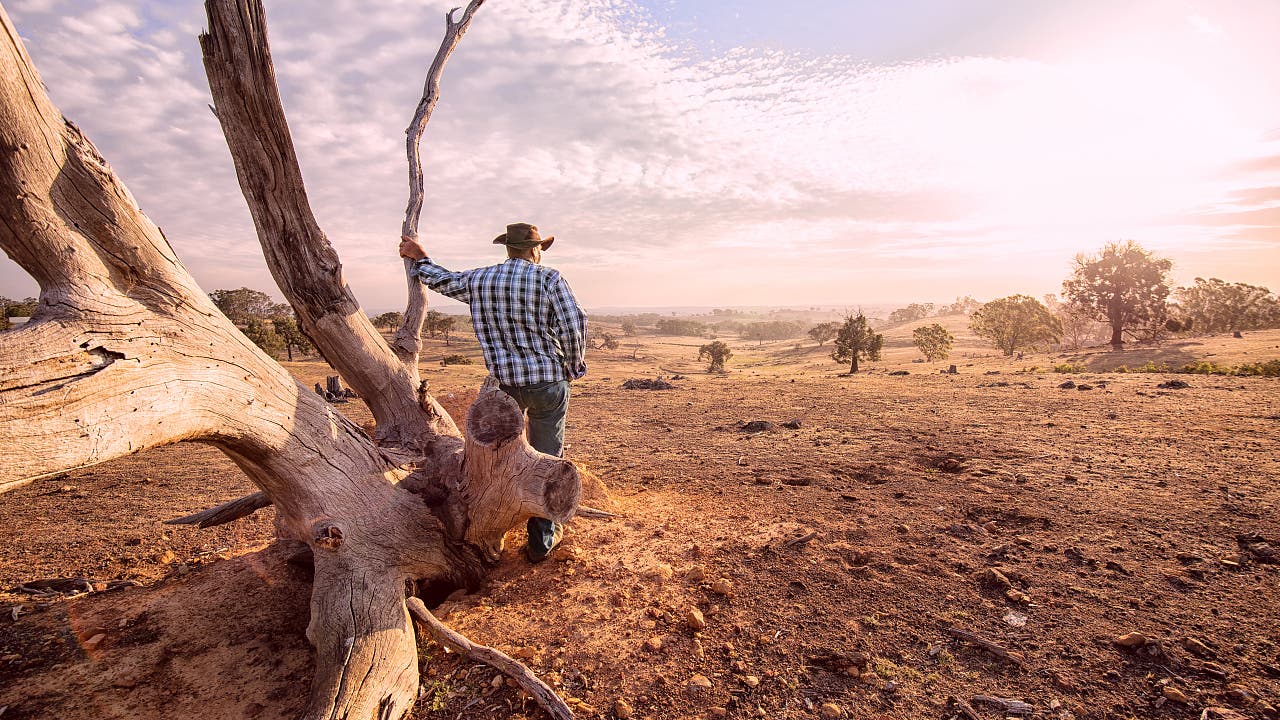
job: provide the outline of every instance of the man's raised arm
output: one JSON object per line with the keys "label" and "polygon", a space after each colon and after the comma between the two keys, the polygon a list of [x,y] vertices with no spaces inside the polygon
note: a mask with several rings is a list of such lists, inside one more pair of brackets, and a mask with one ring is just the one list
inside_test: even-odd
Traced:
{"label": "man's raised arm", "polygon": [[399,251],[400,256],[414,260],[411,271],[415,277],[433,291],[469,304],[470,300],[468,273],[450,271],[430,260],[424,247],[416,237],[402,236]]}

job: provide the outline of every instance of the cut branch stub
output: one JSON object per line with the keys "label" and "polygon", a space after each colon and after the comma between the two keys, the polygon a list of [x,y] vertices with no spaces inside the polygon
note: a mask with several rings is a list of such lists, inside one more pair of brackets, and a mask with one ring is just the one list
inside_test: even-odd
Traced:
{"label": "cut branch stub", "polygon": [[[410,124],[406,131],[406,150],[409,174],[409,198],[402,230],[402,236],[416,237],[423,203],[424,181],[420,155],[420,141],[440,96],[440,80],[446,63],[470,25],[475,13],[485,0],[471,0],[461,18],[455,22],[454,15],[460,8],[452,8],[446,16],[446,32],[426,77],[423,94]],[[413,260],[404,259],[408,288],[408,302],[401,326],[396,333],[392,346],[397,356],[417,379],[417,366],[421,349],[421,334],[427,306],[427,289],[410,274]]]}
{"label": "cut branch stub", "polygon": [[466,540],[480,546],[491,560],[496,560],[502,551],[504,533],[531,517],[543,517],[558,522],[567,522],[576,512],[581,493],[581,480],[577,467],[567,460],[538,452],[526,441],[524,416],[515,400],[500,389],[496,380],[489,377],[468,414],[467,425],[465,475],[462,491],[463,503],[469,512]]}

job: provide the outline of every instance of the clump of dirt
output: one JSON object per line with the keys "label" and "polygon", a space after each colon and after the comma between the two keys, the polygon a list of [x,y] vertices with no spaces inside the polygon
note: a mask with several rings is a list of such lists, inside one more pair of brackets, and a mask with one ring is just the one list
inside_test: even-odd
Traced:
{"label": "clump of dirt", "polygon": [[633,390],[668,390],[675,389],[675,385],[660,378],[654,379],[642,379],[635,378],[626,380],[622,385],[622,389]]}

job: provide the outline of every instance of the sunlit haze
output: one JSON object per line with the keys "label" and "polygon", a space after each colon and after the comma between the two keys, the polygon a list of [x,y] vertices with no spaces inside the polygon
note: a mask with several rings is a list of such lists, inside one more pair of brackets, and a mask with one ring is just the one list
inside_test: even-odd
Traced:
{"label": "sunlit haze", "polygon": [[[432,258],[456,270],[499,261],[491,240],[508,222],[528,221],[558,239],[543,261],[562,270],[586,308],[661,306],[853,305],[1058,292],[1074,255],[1126,238],[1173,259],[1178,283],[1210,276],[1280,288],[1280,4],[1273,0],[1209,2],[902,1],[819,0],[805,4],[676,0],[489,0],[446,69],[442,99],[423,142],[427,197],[421,228]],[[278,294],[266,268],[208,97],[196,37],[204,22],[197,2],[95,2],[87,0],[7,0],[5,4],[58,106],[91,137],[206,290],[247,286]],[[398,0],[267,0],[277,73],[313,207],[344,262],[347,280],[370,312],[404,307],[403,271],[395,251],[408,193],[403,138],[451,3]],[[0,296],[34,295],[36,287],[9,259],[0,260]]]}

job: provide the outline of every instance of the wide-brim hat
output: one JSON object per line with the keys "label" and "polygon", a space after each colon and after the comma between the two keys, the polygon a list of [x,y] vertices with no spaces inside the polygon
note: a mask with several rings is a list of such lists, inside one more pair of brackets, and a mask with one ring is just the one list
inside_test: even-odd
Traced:
{"label": "wide-brim hat", "polygon": [[540,235],[537,227],[526,223],[515,223],[507,225],[506,232],[494,239],[493,244],[501,244],[520,249],[527,249],[539,246],[545,251],[554,243],[554,236],[543,239]]}

